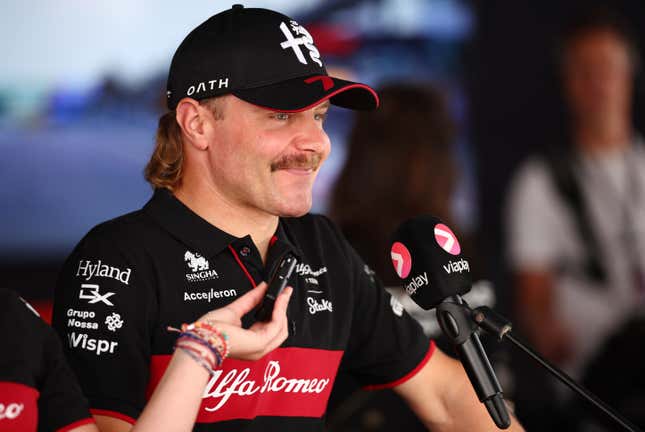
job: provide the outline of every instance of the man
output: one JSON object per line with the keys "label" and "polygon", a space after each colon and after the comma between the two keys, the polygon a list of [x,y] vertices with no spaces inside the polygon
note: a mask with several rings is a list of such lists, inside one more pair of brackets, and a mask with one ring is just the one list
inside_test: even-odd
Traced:
{"label": "man", "polygon": [[560,50],[563,87],[569,109],[571,130],[568,143],[546,158],[530,160],[519,172],[513,182],[509,200],[510,256],[517,278],[518,315],[522,320],[527,333],[538,350],[579,378],[591,358],[598,352],[606,338],[643,304],[645,253],[645,150],[631,123],[631,98],[634,76],[638,61],[635,47],[623,24],[603,11],[593,11],[576,19],[564,34]]}
{"label": "man", "polygon": [[[223,307],[271,276],[286,254],[294,254],[299,262],[289,283],[294,287],[287,312],[289,335],[281,346],[254,362],[227,359],[207,383],[195,430],[321,430],[328,396],[339,366],[353,372],[366,387],[393,387],[408,400],[428,426],[442,430],[494,430],[494,425],[477,399],[460,364],[443,355],[424,339],[419,327],[409,316],[393,312],[389,297],[330,221],[310,214],[312,184],[331,147],[322,125],[330,103],[354,109],[370,109],[379,105],[375,92],[366,86],[329,77],[308,30],[284,15],[262,9],[246,9],[239,5],[214,16],[191,32],[178,48],[171,65],[168,82],[168,114],[161,118],[155,150],[145,172],[156,192],[143,209],[97,226],[83,239],[65,265],[56,294],[54,325],[68,342],[70,360],[81,381],[101,431],[130,430],[164,371],[175,339],[165,328],[192,321],[212,309]],[[65,316],[69,310],[82,310],[91,314],[82,324],[70,323]],[[247,314],[242,321],[246,327],[254,321],[254,314]]]}
{"label": "man", "polygon": [[88,409],[88,405],[75,378],[64,357],[60,341],[55,332],[38,316],[34,309],[14,292],[0,288],[0,332],[3,336],[3,350],[0,359],[0,430],[30,432],[50,430],[63,430],[73,432],[94,432],[93,420]]}

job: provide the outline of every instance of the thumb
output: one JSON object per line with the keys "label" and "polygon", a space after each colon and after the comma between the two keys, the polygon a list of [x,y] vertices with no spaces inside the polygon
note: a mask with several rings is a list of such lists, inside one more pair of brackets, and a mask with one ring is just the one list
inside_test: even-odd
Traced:
{"label": "thumb", "polygon": [[276,321],[280,319],[286,315],[288,304],[294,289],[290,286],[288,286],[281,292],[275,302],[273,311],[272,316],[272,320]]}

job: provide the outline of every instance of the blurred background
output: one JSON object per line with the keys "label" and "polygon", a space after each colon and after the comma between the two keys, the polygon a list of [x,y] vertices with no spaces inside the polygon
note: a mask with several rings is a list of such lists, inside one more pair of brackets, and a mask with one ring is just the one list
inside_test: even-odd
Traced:
{"label": "blurred background", "polygon": [[[391,269],[383,267],[389,251],[365,240],[376,236],[386,240],[396,222],[419,213],[434,213],[449,221],[464,244],[479,285],[474,302],[490,304],[510,318],[518,316],[518,285],[514,257],[509,258],[508,199],[514,176],[527,158],[567,136],[567,97],[562,88],[562,30],[574,15],[597,9],[608,16],[620,16],[634,43],[633,86],[629,86],[629,124],[642,131],[644,102],[639,58],[643,50],[645,3],[638,0],[593,1],[463,0],[269,0],[244,2],[246,7],[265,7],[282,11],[309,28],[331,74],[357,79],[385,91],[382,117],[355,118],[353,112],[333,108],[326,124],[333,150],[315,185],[314,211],[334,217],[369,263],[397,295]],[[0,30],[0,49],[5,59],[0,70],[0,231],[0,286],[18,291],[49,319],[53,289],[60,266],[82,236],[95,224],[141,207],[152,194],[141,173],[153,147],[158,117],[165,111],[165,80],[172,53],[186,34],[205,19],[231,5],[197,0],[182,4],[165,0],[93,2],[74,0],[8,0],[3,3]],[[546,374],[509,350],[492,347],[500,382],[529,430],[608,430],[584,408],[576,406],[561,387],[547,384]],[[383,151],[418,156],[417,142],[431,149],[420,158],[396,159],[406,174],[398,176],[394,166],[361,167],[375,185],[389,177],[403,178],[416,194],[403,203],[374,195],[376,213],[364,214],[370,227],[346,211],[353,199],[339,197],[340,190],[354,180],[343,172],[382,150],[360,131],[380,122],[411,130],[426,119],[428,124],[415,135],[384,131],[393,138]],[[338,431],[420,428],[401,405],[391,404],[387,396],[368,396],[348,386],[331,400],[330,429]],[[642,366],[625,379],[637,387],[627,403],[612,389],[601,395],[631,414],[644,411]],[[612,377],[609,368],[622,364],[598,362],[596,381]],[[436,327],[424,312],[413,310],[429,334],[436,336]],[[629,340],[642,345],[643,328],[637,325]],[[408,128],[400,117],[419,118]],[[631,363],[642,365],[634,353]],[[390,208],[406,209],[394,214]]]}

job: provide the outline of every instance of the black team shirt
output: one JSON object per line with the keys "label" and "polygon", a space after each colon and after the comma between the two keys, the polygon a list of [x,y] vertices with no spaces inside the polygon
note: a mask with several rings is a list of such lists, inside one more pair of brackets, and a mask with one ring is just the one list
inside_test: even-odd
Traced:
{"label": "black team shirt", "polygon": [[[329,220],[321,216],[281,219],[268,251],[266,268],[249,235],[240,239],[217,229],[191,211],[166,190],[157,190],[143,209],[96,226],[83,238],[66,262],[56,289],[53,324],[65,342],[67,355],[95,414],[111,415],[133,423],[143,409],[170,360],[176,335],[166,329],[195,321],[209,311],[224,306],[268,278],[288,251],[298,256],[298,264],[288,283],[295,288],[288,307],[289,337],[281,346],[256,362],[227,359],[207,384],[195,431],[284,431],[323,430],[325,409],[339,366],[352,374],[367,388],[387,388],[405,381],[427,362],[434,349],[417,323],[402,310]],[[253,323],[253,311],[242,320],[245,327]]]}
{"label": "black team shirt", "polygon": [[64,357],[60,341],[53,329],[48,325],[23,301],[14,292],[0,288],[0,334],[2,334],[2,348],[0,354],[0,431],[30,432],[41,431],[56,431],[63,432],[93,421],[88,409],[88,405],[75,378]]}

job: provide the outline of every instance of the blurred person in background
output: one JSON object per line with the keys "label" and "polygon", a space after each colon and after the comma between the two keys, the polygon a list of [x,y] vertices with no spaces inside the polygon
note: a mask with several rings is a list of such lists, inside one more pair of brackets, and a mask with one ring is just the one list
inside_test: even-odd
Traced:
{"label": "blurred person in background", "polygon": [[[401,83],[386,84],[379,91],[381,104],[378,110],[357,113],[347,141],[347,157],[334,186],[330,204],[330,216],[339,226],[349,241],[393,294],[398,297],[402,283],[393,266],[390,254],[392,234],[402,222],[412,217],[424,214],[435,215],[458,232],[453,214],[454,194],[460,176],[455,154],[456,125],[447,108],[444,96],[438,89],[428,84]],[[332,394],[330,424],[332,430],[345,430],[355,426],[367,431],[385,431],[397,426],[407,430],[426,430],[423,426],[390,390],[378,394],[362,391],[348,374],[340,373]],[[416,317],[421,321],[431,321],[438,327],[433,312],[424,311]],[[438,345],[449,354],[453,347],[437,334],[433,334]],[[472,256],[468,237],[459,235],[460,241],[468,256]],[[350,413],[349,405],[355,410]]]}
{"label": "blurred person in background", "polygon": [[449,225],[455,227],[452,211],[453,196],[458,176],[454,155],[455,126],[439,91],[429,86],[402,83],[387,85],[380,90],[381,106],[377,111],[358,113],[349,137],[347,158],[334,187],[330,207],[330,216],[339,226],[352,245],[387,286],[401,286],[401,281],[394,270],[389,252],[391,247],[391,236],[399,224],[409,218],[422,214],[433,214]]}
{"label": "blurred person in background", "polygon": [[581,379],[591,360],[603,350],[603,344],[643,307],[645,259],[645,147],[632,122],[632,95],[638,63],[637,49],[624,22],[604,9],[590,9],[577,15],[565,29],[560,40],[559,61],[563,93],[568,107],[568,130],[557,140],[546,147],[545,155],[529,159],[516,174],[511,184],[508,202],[508,259],[515,274],[517,319],[526,336],[538,351],[576,378]]}

